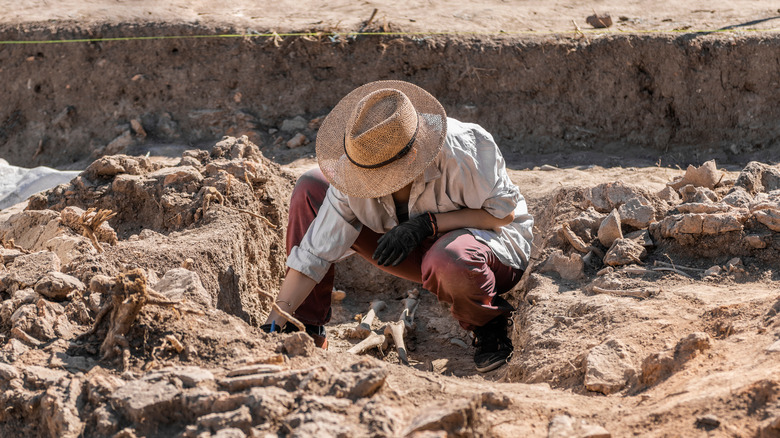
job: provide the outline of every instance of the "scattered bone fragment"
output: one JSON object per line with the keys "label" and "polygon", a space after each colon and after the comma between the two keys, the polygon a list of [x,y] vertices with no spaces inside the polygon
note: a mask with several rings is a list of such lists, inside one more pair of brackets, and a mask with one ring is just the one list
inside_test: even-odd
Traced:
{"label": "scattered bone fragment", "polygon": [[598,238],[602,245],[608,248],[618,239],[623,238],[623,235],[621,227],[621,218],[618,209],[613,209],[609,215],[603,220],[598,230]]}
{"label": "scattered bone fragment", "polygon": [[564,223],[561,228],[561,231],[568,242],[578,251],[586,254],[589,250],[588,246],[582,241],[580,237],[575,234],[571,229],[568,223]]}
{"label": "scattered bone fragment", "polygon": [[377,313],[387,307],[385,302],[380,300],[376,300],[372,302],[369,310],[357,326],[348,333],[349,337],[354,338],[365,338],[371,331],[371,325]]}
{"label": "scattered bone fragment", "polygon": [[384,331],[386,337],[391,336],[395,344],[401,363],[408,365],[408,360],[406,348],[404,343],[405,327],[404,323],[401,321],[395,321],[387,324]]}
{"label": "scattered bone fragment", "polygon": [[387,344],[387,339],[385,335],[381,335],[374,332],[370,332],[368,336],[360,342],[352,347],[346,352],[353,354],[361,354],[373,348],[377,347],[383,351]]}
{"label": "scattered bone fragment", "polygon": [[617,296],[639,298],[643,299],[651,297],[654,294],[650,291],[642,289],[623,290],[611,289],[602,288],[594,285],[590,286],[590,290],[595,294],[603,294]]}
{"label": "scattered bone fragment", "polygon": [[459,338],[454,337],[450,339],[450,343],[452,344],[460,347],[466,349],[468,348],[468,345],[463,340]]}
{"label": "scattered bone fragment", "polygon": [[284,368],[278,365],[270,364],[255,364],[234,369],[228,372],[226,376],[229,377],[235,377],[256,374],[273,373],[280,372],[284,370]]}

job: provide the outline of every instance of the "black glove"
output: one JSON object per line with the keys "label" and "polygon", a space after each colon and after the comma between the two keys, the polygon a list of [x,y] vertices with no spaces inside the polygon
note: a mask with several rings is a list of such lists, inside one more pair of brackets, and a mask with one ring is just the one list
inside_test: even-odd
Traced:
{"label": "black glove", "polygon": [[435,234],[435,225],[433,216],[429,214],[422,214],[408,221],[398,225],[382,236],[378,240],[378,246],[372,257],[380,266],[397,266],[427,237]]}

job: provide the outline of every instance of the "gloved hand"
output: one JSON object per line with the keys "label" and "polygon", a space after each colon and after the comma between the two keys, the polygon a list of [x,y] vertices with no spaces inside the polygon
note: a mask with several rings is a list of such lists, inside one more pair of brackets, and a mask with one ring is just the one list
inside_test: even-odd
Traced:
{"label": "gloved hand", "polygon": [[402,262],[425,238],[434,234],[435,226],[429,214],[423,214],[398,225],[382,236],[378,240],[378,246],[372,257],[379,265],[386,266],[396,266]]}

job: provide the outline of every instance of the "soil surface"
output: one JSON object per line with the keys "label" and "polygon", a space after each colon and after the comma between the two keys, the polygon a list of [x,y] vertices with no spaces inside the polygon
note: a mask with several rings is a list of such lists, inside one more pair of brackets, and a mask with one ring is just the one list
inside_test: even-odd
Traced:
{"label": "soil surface", "polygon": [[[379,11],[367,30],[489,32],[555,31],[556,35],[478,36],[286,37],[282,39],[160,40],[0,46],[1,91],[9,102],[0,109],[0,155],[11,163],[85,169],[77,178],[0,213],[0,435],[57,437],[428,436],[538,436],[542,437],[703,436],[780,437],[780,168],[777,164],[780,42],[773,33],[739,33],[739,29],[776,27],[779,13],[771,2],[618,2],[529,4],[514,2],[412,2],[402,10],[383,2],[331,2],[302,8],[284,0],[259,8],[247,1],[218,6],[212,2],[82,2],[21,2],[0,19],[2,39],[23,40],[92,37],[186,35],[238,31],[358,30],[376,7]],[[533,260],[520,284],[506,295],[515,308],[512,331],[515,353],[508,364],[486,375],[473,371],[471,340],[433,295],[421,289],[413,326],[406,335],[408,365],[402,364],[395,343],[357,355],[346,352],[361,340],[354,330],[376,299],[385,302],[370,328],[378,336],[401,315],[414,284],[387,276],[354,257],[339,263],[327,352],[303,334],[266,334],[260,330],[284,274],[284,237],[288,200],[296,177],[315,165],[313,144],[321,118],[341,96],[366,80],[411,79],[440,98],[451,116],[481,123],[493,132],[536,221]],[[605,31],[589,31],[585,16],[610,11],[616,24]],[[737,32],[709,35],[694,32],[731,27]],[[571,33],[573,18],[587,35]],[[681,31],[673,34],[642,34],[650,30]]]}

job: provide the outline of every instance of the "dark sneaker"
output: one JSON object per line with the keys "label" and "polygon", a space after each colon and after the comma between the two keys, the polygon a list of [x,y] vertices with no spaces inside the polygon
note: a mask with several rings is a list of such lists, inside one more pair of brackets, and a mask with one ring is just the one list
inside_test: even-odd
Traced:
{"label": "dark sneaker", "polygon": [[476,370],[481,373],[489,372],[498,368],[509,361],[513,351],[513,345],[507,334],[507,327],[511,324],[509,319],[505,316],[500,316],[495,318],[483,326],[474,329],[474,339],[473,344],[476,349],[474,356],[474,361],[476,366]]}
{"label": "dark sneaker", "polygon": [[[324,326],[304,324],[307,333],[314,341],[316,347],[324,349],[328,349],[327,333]],[[287,322],[280,330],[277,326],[276,331],[283,333],[291,333],[299,331],[295,325]],[[265,324],[260,326],[261,329],[266,332],[270,332],[271,324]]]}

